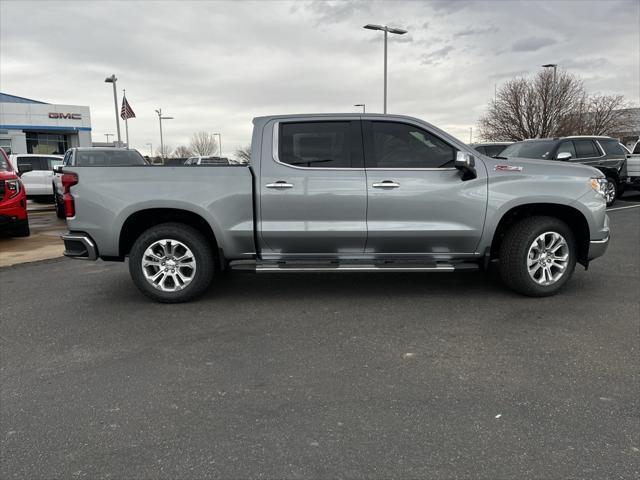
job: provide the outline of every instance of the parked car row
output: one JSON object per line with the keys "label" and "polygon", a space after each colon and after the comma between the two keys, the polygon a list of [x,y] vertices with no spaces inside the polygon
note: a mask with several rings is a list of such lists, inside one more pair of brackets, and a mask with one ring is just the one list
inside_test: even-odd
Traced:
{"label": "parked car row", "polygon": [[[603,136],[570,136],[554,138],[530,139],[509,144],[477,144],[473,145],[476,151],[492,157],[506,160],[520,158],[563,161],[578,164],[588,165],[601,171],[607,179],[606,194],[607,206],[613,205],[622,194],[627,186],[633,188],[640,185],[640,179],[638,171],[640,166],[640,155],[636,158],[629,154],[625,147],[614,138]],[[495,153],[499,148],[503,148],[499,153]],[[629,166],[633,167],[629,173]]]}

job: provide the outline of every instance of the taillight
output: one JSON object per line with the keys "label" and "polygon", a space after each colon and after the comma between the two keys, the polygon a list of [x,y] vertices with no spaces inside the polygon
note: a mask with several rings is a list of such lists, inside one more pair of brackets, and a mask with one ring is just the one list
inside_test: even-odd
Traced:
{"label": "taillight", "polygon": [[78,178],[77,174],[73,173],[65,173],[61,175],[61,180],[63,187],[63,200],[65,208],[65,213],[67,218],[75,217],[75,208],[74,199],[70,192],[70,188],[78,183]]}

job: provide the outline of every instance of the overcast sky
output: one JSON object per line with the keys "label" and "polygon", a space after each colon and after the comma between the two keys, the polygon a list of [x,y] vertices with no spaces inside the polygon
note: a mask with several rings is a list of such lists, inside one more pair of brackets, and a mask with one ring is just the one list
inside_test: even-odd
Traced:
{"label": "overcast sky", "polygon": [[366,103],[368,112],[382,112],[383,33],[361,29],[367,23],[387,24],[410,30],[405,36],[391,36],[389,44],[389,112],[417,116],[437,125],[466,141],[497,85],[516,75],[532,74],[543,63],[557,63],[566,70],[582,76],[589,92],[624,94],[633,105],[640,104],[640,0],[614,1],[474,1],[468,0],[388,2],[313,1],[305,2],[266,1],[252,2],[105,1],[37,2],[0,0],[0,91],[52,103],[90,105],[94,141],[105,141],[104,133],[115,133],[112,92],[104,77],[116,73],[120,97],[124,87],[137,117],[129,122],[131,145],[148,153],[147,143],[160,144],[155,107],[176,119],[165,122],[165,143],[175,147],[187,143],[192,132],[201,130],[222,132],[224,154],[250,142],[251,120],[254,116],[283,113],[358,111],[354,103]]}

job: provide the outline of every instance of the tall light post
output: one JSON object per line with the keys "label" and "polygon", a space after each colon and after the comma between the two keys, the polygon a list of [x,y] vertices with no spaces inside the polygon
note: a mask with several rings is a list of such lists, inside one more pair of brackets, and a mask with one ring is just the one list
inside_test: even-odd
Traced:
{"label": "tall light post", "polygon": [[366,113],[366,104],[354,104],[354,106],[358,107],[362,107],[362,112],[363,114]]}
{"label": "tall light post", "polygon": [[406,34],[407,30],[385,26],[371,24],[367,24],[362,28],[373,30],[379,30],[384,32],[384,92],[383,113],[387,114],[387,41],[388,33],[391,33],[401,35]]}
{"label": "tall light post", "polygon": [[150,157],[154,156],[153,155],[153,152],[152,143],[146,143],[146,146],[148,146],[150,150]]}
{"label": "tall light post", "polygon": [[160,150],[160,155],[164,160],[164,152],[163,135],[162,124],[162,120],[167,120],[175,118],[173,117],[164,116],[163,117],[161,108],[159,108],[154,111],[158,114],[160,131],[160,141],[161,145]]}
{"label": "tall light post", "polygon": [[117,133],[118,142],[118,146],[121,146],[121,137],[119,119],[118,105],[116,85],[117,79],[113,73],[110,77],[105,78],[105,83],[111,83],[113,87],[114,102]]}
{"label": "tall light post", "polygon": [[549,132],[547,132],[548,136],[553,134],[553,123],[552,121],[555,117],[555,111],[554,113],[555,105],[556,89],[557,67],[559,65],[550,63],[541,66],[544,68],[553,68],[553,80],[552,89],[551,96],[552,94],[550,110]]}
{"label": "tall light post", "polygon": [[222,151],[221,134],[219,133],[215,133],[212,135],[217,136],[218,136],[219,146],[219,157],[223,158],[222,157]]}
{"label": "tall light post", "polygon": [[109,138],[110,136],[114,136],[114,134],[106,133],[103,135],[106,137],[107,141],[108,144],[109,142]]}

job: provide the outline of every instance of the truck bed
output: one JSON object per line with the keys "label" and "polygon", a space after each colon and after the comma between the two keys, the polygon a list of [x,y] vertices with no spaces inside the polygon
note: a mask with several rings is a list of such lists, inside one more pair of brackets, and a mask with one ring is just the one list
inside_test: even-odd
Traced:
{"label": "truck bed", "polygon": [[76,216],[68,220],[69,230],[87,232],[99,247],[99,256],[120,257],[119,246],[121,229],[127,220],[135,222],[140,217],[130,217],[135,213],[139,216],[143,212],[161,215],[167,209],[179,209],[195,213],[207,221],[215,235],[220,247],[235,258],[250,257],[255,253],[253,209],[253,175],[250,167],[244,165],[212,166],[141,166],[119,167],[69,167],[64,169],[65,173],[77,173],[79,181],[72,189],[76,207]]}

